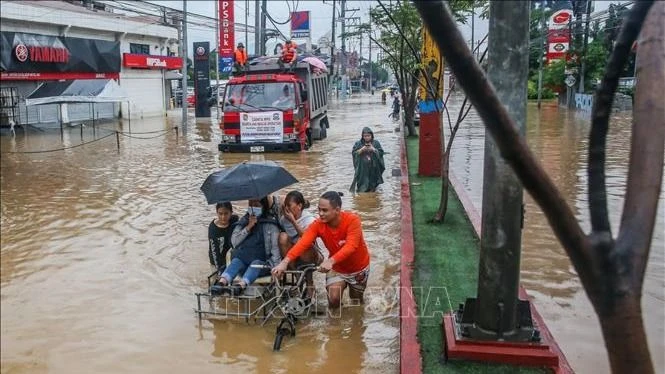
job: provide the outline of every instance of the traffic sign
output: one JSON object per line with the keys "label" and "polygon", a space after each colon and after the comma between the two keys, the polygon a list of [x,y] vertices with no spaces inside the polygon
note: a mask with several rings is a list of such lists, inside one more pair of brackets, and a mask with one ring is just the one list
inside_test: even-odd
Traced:
{"label": "traffic sign", "polygon": [[565,79],[565,84],[569,87],[573,87],[571,86],[575,85],[576,81],[575,77],[571,75],[568,75]]}

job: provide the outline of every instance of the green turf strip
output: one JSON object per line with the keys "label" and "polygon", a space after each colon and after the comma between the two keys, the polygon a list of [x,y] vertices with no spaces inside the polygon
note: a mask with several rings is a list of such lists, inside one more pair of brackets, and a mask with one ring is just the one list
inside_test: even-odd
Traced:
{"label": "green turf strip", "polygon": [[418,166],[418,138],[407,138],[407,148],[415,246],[415,266],[412,280],[418,311],[418,337],[421,347],[424,373],[549,373],[548,369],[522,368],[513,366],[459,361],[450,361],[444,364],[440,362],[442,347],[441,317],[444,312],[454,309],[468,297],[476,297],[479,250],[479,242],[470,223],[466,217],[462,206],[451,187],[445,224],[429,224],[439,206],[441,182],[439,177],[421,177],[417,176]]}

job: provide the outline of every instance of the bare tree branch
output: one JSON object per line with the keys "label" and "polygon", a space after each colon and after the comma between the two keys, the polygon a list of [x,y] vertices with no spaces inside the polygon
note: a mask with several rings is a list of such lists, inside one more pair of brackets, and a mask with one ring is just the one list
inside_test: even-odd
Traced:
{"label": "bare tree branch", "polygon": [[615,248],[618,253],[624,253],[629,250],[636,254],[635,259],[640,261],[634,264],[636,268],[634,281],[641,285],[648,258],[658,205],[663,173],[665,138],[665,101],[662,96],[662,91],[665,86],[665,17],[665,3],[659,2],[650,9],[656,16],[647,18],[638,45],[637,67],[638,77],[636,89],[632,139],[625,200],[620,229]]}
{"label": "bare tree branch", "polygon": [[630,50],[639,33],[641,24],[646,17],[647,13],[654,1],[639,1],[634,4],[633,9],[624,22],[605,70],[605,74],[594,99],[591,128],[589,138],[589,154],[588,183],[589,205],[592,231],[599,240],[611,241],[612,237],[607,208],[607,201],[605,177],[605,159],[606,139],[610,114],[620,75],[629,57]]}

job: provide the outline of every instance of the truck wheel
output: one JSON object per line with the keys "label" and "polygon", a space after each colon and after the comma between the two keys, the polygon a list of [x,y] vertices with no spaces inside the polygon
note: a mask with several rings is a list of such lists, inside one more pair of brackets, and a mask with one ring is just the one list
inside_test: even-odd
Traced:
{"label": "truck wheel", "polygon": [[306,150],[310,148],[311,147],[313,142],[312,140],[312,136],[311,129],[308,128],[306,131],[306,139],[305,148]]}
{"label": "truck wheel", "polygon": [[320,139],[324,139],[327,138],[327,128],[329,127],[327,118],[324,118],[320,123]]}

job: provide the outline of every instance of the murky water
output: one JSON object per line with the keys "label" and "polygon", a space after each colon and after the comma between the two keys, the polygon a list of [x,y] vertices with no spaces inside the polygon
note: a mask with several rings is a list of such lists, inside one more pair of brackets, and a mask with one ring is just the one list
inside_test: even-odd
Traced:
{"label": "murky water", "polygon": [[[399,250],[399,179],[391,176],[391,169],[399,166],[398,135],[387,118],[388,109],[375,96],[331,105],[329,138],[315,145],[311,151],[297,154],[218,154],[219,130],[209,120],[191,121],[186,136],[171,131],[122,137],[117,150],[115,135],[86,146],[59,152],[31,154],[1,154],[1,360],[3,373],[60,373],[83,372],[110,373],[247,372],[265,373],[334,372],[397,372],[399,356],[399,309],[393,293],[384,291],[398,286]],[[343,196],[344,207],[360,213],[373,262],[365,307],[344,307],[341,318],[315,317],[298,324],[296,339],[285,339],[280,353],[272,353],[275,324],[261,326],[233,320],[197,322],[194,293],[203,290],[209,269],[207,251],[207,225],[214,216],[214,209],[207,205],[198,188],[210,172],[247,159],[257,160],[270,159],[283,163],[301,182],[293,186],[314,201],[325,190],[347,191],[352,179],[351,147],[365,125],[371,126],[387,152],[385,182],[379,193]],[[80,128],[66,129],[62,139],[59,131],[17,133],[16,138],[2,136],[2,152],[52,149],[81,143]],[[132,132],[168,130],[179,121],[179,117],[132,121]],[[114,123],[97,126],[94,136],[99,137],[116,127]],[[94,139],[91,127],[84,128],[84,141]],[[316,278],[323,295],[323,275]]]}
{"label": "murky water", "polygon": [[[569,259],[554,235],[544,215],[529,195],[525,193],[526,208],[521,275],[522,283],[533,297],[537,306],[574,369],[580,373],[593,373],[610,372],[598,320]],[[545,104],[539,113],[535,105],[528,104],[527,135],[529,145],[572,208],[585,231],[590,231],[587,197],[587,171],[589,120],[582,115],[560,109],[553,104]],[[665,372],[665,330],[663,322],[665,318],[665,193],[661,192],[657,221],[644,283],[642,304],[651,354],[657,372]],[[467,191],[480,213],[482,203],[482,184],[484,128],[478,117],[472,111],[458,133],[453,146],[452,169]],[[606,166],[609,211],[613,232],[616,236],[623,205],[629,155],[631,122],[630,113],[617,113],[612,118],[607,142],[608,146]],[[452,107],[461,105],[461,98],[457,97]],[[450,115],[456,118],[457,110],[453,110]]]}

